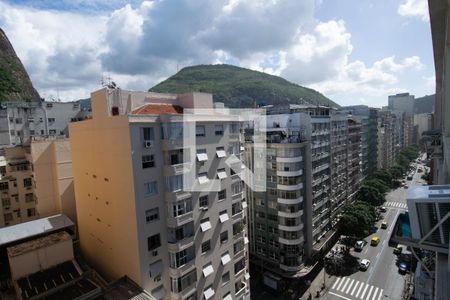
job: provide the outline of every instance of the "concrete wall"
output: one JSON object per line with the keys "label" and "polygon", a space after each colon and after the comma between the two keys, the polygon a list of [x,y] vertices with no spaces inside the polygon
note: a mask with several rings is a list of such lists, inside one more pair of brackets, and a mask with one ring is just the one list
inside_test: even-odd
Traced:
{"label": "concrete wall", "polygon": [[108,279],[117,279],[123,275],[127,275],[140,285],[142,284],[139,261],[134,184],[132,165],[133,154],[131,150],[128,120],[126,116],[108,117],[107,90],[104,89],[91,94],[93,115],[93,119],[70,124],[70,140],[72,155],[79,237],[81,250],[86,259],[103,275]]}
{"label": "concrete wall", "polygon": [[37,207],[40,216],[44,217],[60,213],[67,215],[72,221],[77,222],[76,214],[75,197],[74,193],[70,142],[66,139],[57,140],[51,140],[33,141],[31,144],[31,157],[34,168],[34,177],[36,184],[36,195],[38,200]]}
{"label": "concrete wall", "polygon": [[61,263],[74,259],[72,241],[69,237],[69,239],[44,247],[15,256],[9,256],[9,263],[11,271],[11,275],[12,279],[16,279],[44,270]]}

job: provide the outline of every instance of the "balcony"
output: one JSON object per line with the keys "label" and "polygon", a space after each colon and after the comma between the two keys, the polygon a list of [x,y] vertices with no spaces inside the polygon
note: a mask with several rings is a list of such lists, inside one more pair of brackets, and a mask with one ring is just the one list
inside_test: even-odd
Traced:
{"label": "balcony", "polygon": [[280,230],[287,231],[299,231],[303,229],[303,224],[299,224],[295,226],[278,225],[278,229]]}
{"label": "balcony", "polygon": [[233,202],[237,200],[242,200],[243,198],[243,193],[242,191],[236,194],[232,195],[232,200]]}
{"label": "balcony", "polygon": [[303,188],[303,183],[299,183],[295,185],[289,185],[277,184],[277,189],[281,190],[290,191],[298,190]]}
{"label": "balcony", "polygon": [[190,261],[183,265],[178,268],[175,268],[169,267],[169,275],[172,277],[180,277],[186,274],[195,269],[195,260],[194,258],[190,260]]}
{"label": "balcony", "polygon": [[172,192],[166,192],[165,195],[165,200],[169,202],[175,202],[181,200],[190,198],[192,196],[190,192],[186,192],[181,190],[180,191]]}
{"label": "balcony", "polygon": [[194,235],[195,237],[194,233],[192,236],[186,237],[185,238],[174,243],[172,243],[168,242],[168,250],[171,252],[178,252],[187,248],[193,245],[194,243]]}
{"label": "balcony", "polygon": [[304,242],[304,238],[302,237],[295,239],[287,239],[280,237],[279,236],[278,241],[280,244],[291,245],[298,245],[303,243]]}
{"label": "balcony", "polygon": [[299,176],[303,175],[303,169],[300,169],[296,171],[278,171],[277,169],[277,176],[289,176],[287,177]]}
{"label": "balcony", "polygon": [[296,212],[290,212],[278,211],[278,216],[282,217],[291,218],[301,217],[303,214],[303,210],[300,210]]}
{"label": "balcony", "polygon": [[164,176],[168,176],[179,175],[187,173],[191,170],[190,169],[191,164],[188,162],[184,163],[183,163],[172,165],[165,165],[164,168]]}
{"label": "balcony", "polygon": [[193,216],[193,212],[192,211],[187,213],[186,214],[175,217],[169,216],[167,218],[167,225],[171,227],[176,227],[181,226],[185,224],[194,220]]}
{"label": "balcony", "polygon": [[161,141],[162,149],[162,150],[166,151],[170,150],[179,149],[185,148],[183,146],[183,136],[179,136],[181,137],[177,139],[164,139]]}
{"label": "balcony", "polygon": [[278,203],[283,204],[297,204],[302,202],[303,201],[303,197],[298,197],[300,198],[292,199],[278,198],[277,201]]}
{"label": "balcony", "polygon": [[279,163],[290,163],[299,162],[303,161],[303,157],[302,156],[288,157],[278,157],[277,155],[276,160],[276,162]]}

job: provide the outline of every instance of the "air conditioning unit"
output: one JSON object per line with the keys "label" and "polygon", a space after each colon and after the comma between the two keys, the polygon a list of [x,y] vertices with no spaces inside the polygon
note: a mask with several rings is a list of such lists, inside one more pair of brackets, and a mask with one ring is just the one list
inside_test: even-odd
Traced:
{"label": "air conditioning unit", "polygon": [[144,142],[144,146],[145,148],[149,148],[152,147],[152,141],[148,140],[145,140]]}
{"label": "air conditioning unit", "polygon": [[157,256],[158,255],[158,251],[157,250],[153,250],[155,251],[152,251],[152,256]]}
{"label": "air conditioning unit", "polygon": [[161,281],[161,275],[159,275],[154,278],[154,282],[158,282]]}

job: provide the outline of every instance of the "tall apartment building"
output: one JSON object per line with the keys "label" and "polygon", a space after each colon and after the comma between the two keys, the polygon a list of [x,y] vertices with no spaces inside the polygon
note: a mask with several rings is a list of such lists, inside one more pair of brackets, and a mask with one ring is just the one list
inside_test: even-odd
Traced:
{"label": "tall apartment building", "polygon": [[32,138],[36,137],[59,136],[68,136],[68,124],[73,121],[77,121],[82,120],[88,117],[90,113],[88,111],[81,108],[79,102],[49,102],[41,101],[39,102],[10,102],[2,103],[0,110],[0,146],[29,144]]}
{"label": "tall apartment building", "polygon": [[348,155],[347,153],[348,149],[348,117],[346,113],[337,112],[331,115],[331,195],[331,217],[333,226],[337,225],[337,216],[341,207],[348,201],[347,193],[348,171],[347,173]]}
{"label": "tall apartment building", "polygon": [[[311,118],[306,113],[287,113],[275,114],[273,110],[270,115],[266,115],[267,127],[266,165],[267,187],[267,192],[255,192],[248,190],[248,194],[250,211],[249,216],[252,261],[262,268],[279,275],[292,278],[296,277],[302,269],[307,258],[311,255],[313,243],[312,238],[312,206],[311,183],[311,146],[310,142],[311,130]],[[246,144],[246,154],[251,153],[252,141]]]}
{"label": "tall apartment building", "polygon": [[23,147],[9,147],[0,150],[0,193],[1,197],[0,216],[0,227],[17,224],[36,219],[37,218],[36,207],[36,197],[34,191],[34,185],[31,165],[29,155]]}
{"label": "tall apartment building", "polygon": [[422,114],[415,114],[414,117],[415,137],[414,135],[413,140],[417,143],[415,144],[419,144],[422,137],[423,132],[430,130],[433,128],[432,122],[433,118],[433,114],[429,113],[424,113]]}
{"label": "tall apartment building", "polygon": [[359,121],[362,125],[361,141],[362,153],[362,179],[368,178],[376,171],[377,167],[378,147],[377,142],[378,144],[378,109],[369,107],[364,105],[357,105],[353,106],[348,106],[341,108],[345,111],[351,114],[353,118]]}
{"label": "tall apartment building", "polygon": [[391,111],[387,110],[382,110],[378,112],[378,131],[377,135],[378,139],[378,147],[377,151],[378,155],[377,163],[378,169],[388,169],[394,165],[397,154],[400,148],[399,137],[399,123],[397,117]]}
{"label": "tall apartment building", "polygon": [[353,200],[359,188],[362,178],[362,152],[361,139],[362,125],[356,120],[352,118],[348,118],[348,130],[347,165],[347,200]]}
{"label": "tall apartment building", "polygon": [[[92,104],[92,119],[70,124],[70,131],[80,247],[87,260],[108,279],[116,279],[124,275],[128,276],[158,299],[249,299],[248,244],[242,182],[237,173],[231,170],[225,162],[231,154],[241,155],[239,124],[227,116],[213,110],[212,94],[192,93],[180,95],[128,91],[104,88],[91,94]],[[218,190],[192,191],[183,184],[187,173],[195,175],[192,184],[200,187],[215,182]],[[209,109],[209,113],[186,116],[186,109]],[[185,133],[191,142],[196,141],[195,145],[185,145],[182,140]]]}
{"label": "tall apartment building", "polygon": [[410,95],[408,92],[399,94],[388,96],[388,106],[389,110],[393,111],[401,121],[401,139],[400,143],[402,149],[412,144],[413,138],[413,127],[414,109],[415,99],[414,95]]}

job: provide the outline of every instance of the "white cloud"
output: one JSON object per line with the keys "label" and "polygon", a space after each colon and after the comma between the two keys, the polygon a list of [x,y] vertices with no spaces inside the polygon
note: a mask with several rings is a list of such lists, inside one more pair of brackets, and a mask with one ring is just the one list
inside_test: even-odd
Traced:
{"label": "white cloud", "polygon": [[402,16],[414,17],[418,17],[419,18],[423,21],[429,21],[429,16],[427,0],[405,0],[399,5],[398,10],[398,14]]}

